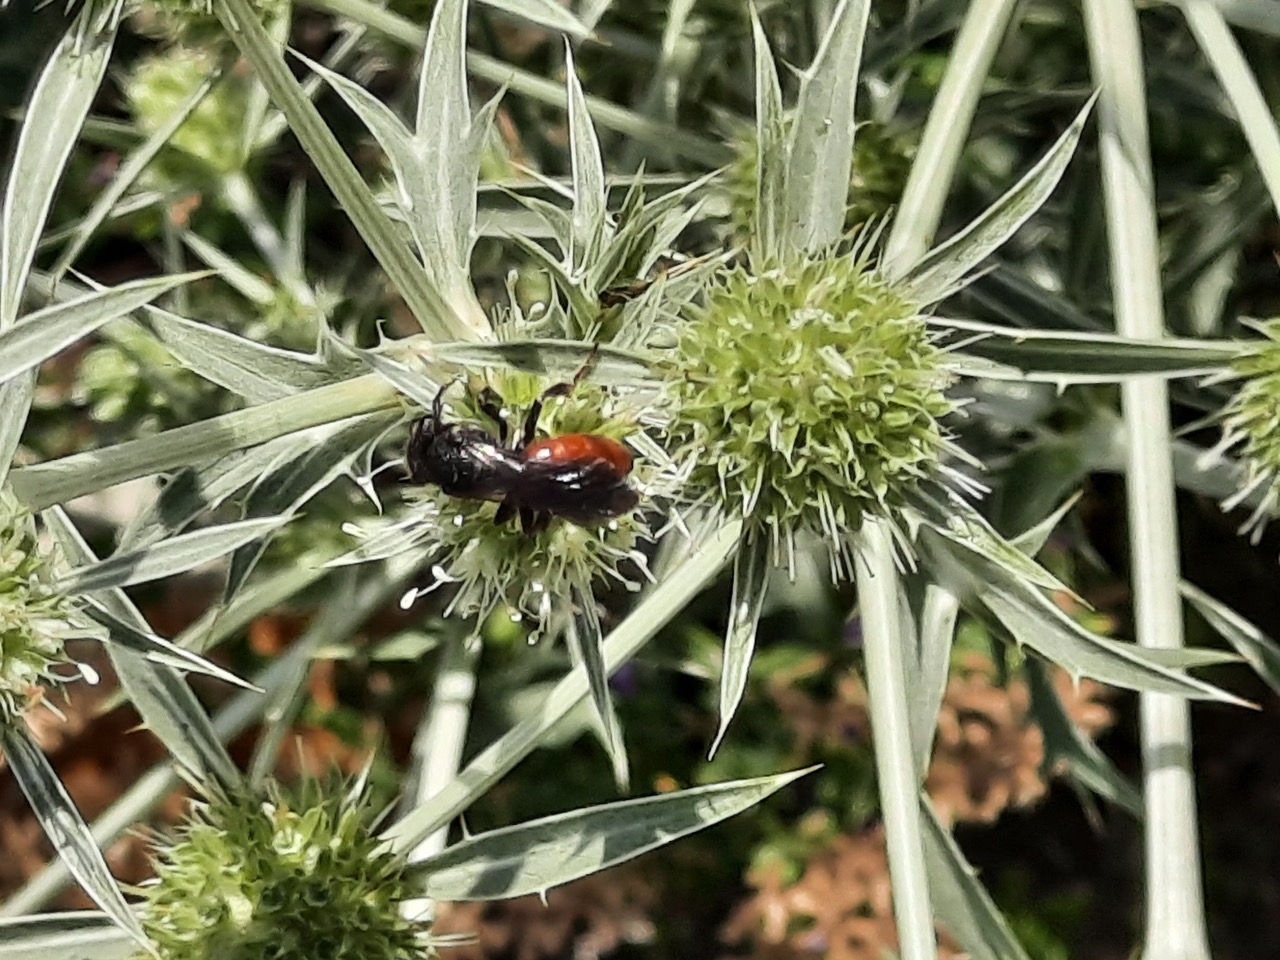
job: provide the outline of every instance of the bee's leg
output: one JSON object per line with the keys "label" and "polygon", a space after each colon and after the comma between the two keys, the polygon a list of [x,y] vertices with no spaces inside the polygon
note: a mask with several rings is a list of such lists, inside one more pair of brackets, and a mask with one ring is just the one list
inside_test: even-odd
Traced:
{"label": "bee's leg", "polygon": [[499,443],[504,446],[508,443],[508,425],[502,414],[502,399],[495,390],[490,387],[485,387],[480,393],[477,399],[478,406],[481,411],[496,423]]}
{"label": "bee's leg", "polygon": [[543,531],[549,523],[551,515],[545,512],[536,512],[526,507],[520,510],[521,529],[526,535],[533,536]]}
{"label": "bee's leg", "polygon": [[545,390],[531,406],[524,425],[523,435],[518,450],[522,450],[535,440],[538,421],[545,401],[554,397],[568,396],[572,391],[589,373],[597,361],[599,345],[595,343],[583,364],[570,381],[555,384]]}
{"label": "bee's leg", "polygon": [[518,512],[518,508],[514,501],[509,497],[501,502],[494,517],[494,523],[498,525],[503,525],[510,521]]}

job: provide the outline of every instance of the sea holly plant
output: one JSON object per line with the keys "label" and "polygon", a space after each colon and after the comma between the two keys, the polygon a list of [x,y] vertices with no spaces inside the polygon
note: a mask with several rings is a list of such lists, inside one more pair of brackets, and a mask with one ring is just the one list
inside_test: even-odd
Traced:
{"label": "sea holly plant", "polygon": [[[1120,686],[1192,697],[1233,699],[1185,671],[1210,659],[1197,651],[1152,652],[1086,631],[1052,600],[1067,587],[978,513],[979,466],[951,431],[966,411],[955,390],[963,377],[1072,384],[1212,372],[1242,353],[1242,346],[1021,330],[939,314],[1053,193],[1090,118],[1088,102],[1058,142],[985,213],[928,254],[901,257],[895,220],[846,233],[857,85],[870,3],[839,2],[788,114],[770,42],[755,21],[756,176],[745,248],[679,255],[691,227],[706,228],[698,175],[656,197],[642,174],[614,202],[591,104],[566,53],[567,183],[544,178],[551,200],[512,190],[542,229],[509,239],[550,281],[546,302],[485,306],[472,279],[478,169],[499,99],[472,113],[466,74],[467,4],[444,0],[433,11],[410,123],[337,70],[299,58],[366,125],[392,169],[392,216],[357,172],[294,76],[280,36],[264,29],[247,0],[211,0],[210,6],[394,284],[422,334],[366,346],[316,318],[316,354],[273,348],[154,303],[186,275],[101,290],[29,274],[34,244],[78,123],[45,141],[25,140],[14,168],[41,190],[7,187],[0,318],[0,388],[26,398],[0,408],[0,471],[18,446],[35,367],[67,344],[125,316],[183,365],[238,398],[243,408],[130,442],[12,470],[9,482],[25,510],[38,511],[71,565],[50,583],[28,575],[22,599],[42,616],[67,597],[114,640],[109,649],[127,695],[202,796],[192,821],[157,852],[159,883],[145,894],[140,926],[113,888],[86,827],[60,849],[114,923],[164,956],[314,955],[316,935],[337,955],[414,955],[436,945],[411,900],[519,896],[596,871],[744,809],[791,782],[795,773],[712,785],[557,815],[448,845],[441,830],[587,702],[620,784],[627,781],[627,754],[607,681],[730,563],[734,587],[721,671],[719,744],[743,696],[771,575],[792,576],[802,553],[824,550],[832,580],[855,580],[904,957],[933,955],[931,892],[939,914],[974,955],[993,955],[994,909],[919,792],[960,603],[1030,654]],[[341,794],[308,787],[292,799],[263,775],[297,711],[311,655],[346,638],[393,599],[442,609],[475,637],[492,613],[520,619],[531,637],[565,635],[573,667],[532,711],[458,770],[467,716],[421,727],[415,748],[424,785],[396,821],[377,823],[362,788]],[[514,433],[549,386],[578,381],[544,408],[539,431],[604,435],[635,450],[639,506],[594,529],[555,518],[540,532],[496,523],[497,506],[374,482],[381,465],[395,466],[409,425],[441,403],[444,416],[494,434]],[[209,718],[177,671],[212,670],[187,649],[213,643],[256,597],[320,583],[336,588],[302,638],[215,717]],[[225,602],[178,644],[159,642],[121,588],[229,556]],[[348,478],[386,512],[351,506],[346,553],[263,573],[261,542]],[[123,480],[167,474],[165,485],[125,528],[115,553],[99,560],[58,505]],[[30,741],[6,733],[6,750],[52,823],[71,820]],[[192,233],[186,246],[241,293],[260,288],[262,280]],[[250,776],[238,772],[221,743],[270,710]],[[55,669],[59,652],[42,633],[15,669],[25,678]],[[51,950],[77,934],[70,924],[34,924],[11,935]],[[616,584],[623,614],[606,637],[597,594]],[[454,702],[442,668],[429,718],[446,716]],[[40,107],[64,78],[55,63],[36,92]],[[50,304],[17,319],[22,294]],[[84,81],[73,89],[83,117],[91,91]],[[476,663],[457,657],[460,678]]]}

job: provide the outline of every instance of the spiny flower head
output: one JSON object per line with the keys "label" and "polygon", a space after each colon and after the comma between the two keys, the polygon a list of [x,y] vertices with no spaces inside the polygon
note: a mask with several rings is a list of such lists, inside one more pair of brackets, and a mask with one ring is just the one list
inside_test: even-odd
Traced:
{"label": "spiny flower head", "polygon": [[372,808],[357,791],[337,795],[309,781],[292,801],[275,785],[234,796],[216,796],[198,805],[173,842],[157,847],[155,884],[147,888],[142,923],[161,960],[410,960],[434,956],[425,925],[402,918],[400,904],[416,895],[404,861],[374,835]]}
{"label": "spiny flower head", "polygon": [[[457,587],[446,613],[483,619],[504,605],[514,620],[533,623],[532,639],[570,612],[576,602],[589,602],[594,584],[611,581],[638,590],[637,577],[649,576],[640,543],[653,538],[647,523],[635,510],[598,526],[586,527],[555,517],[541,531],[525,533],[515,520],[500,525],[494,522],[498,504],[454,498],[431,486],[407,487],[408,510],[392,524],[348,525],[346,529],[364,541],[358,549],[336,562],[364,561],[411,549],[424,550],[436,580],[427,590],[412,590],[403,601],[407,606],[420,594],[445,586]],[[567,397],[548,400],[540,420],[540,434],[592,433],[626,443],[640,434],[635,414],[606,389],[582,382]],[[549,384],[544,378],[508,371],[494,371],[487,382],[502,397],[508,426],[518,433],[525,412]],[[446,417],[496,429],[475,404],[477,390],[467,389],[445,404]],[[652,493],[656,473],[640,461],[631,475],[639,489]]]}
{"label": "spiny flower head", "polygon": [[776,563],[786,547],[789,567],[796,533],[806,531],[823,536],[832,551],[833,573],[848,575],[847,535],[856,532],[867,514],[893,519],[910,487],[935,471],[943,457],[957,453],[939,422],[956,406],[943,393],[952,378],[919,310],[876,271],[864,249],[845,256],[810,257],[784,266],[736,266],[720,274],[698,305],[687,311],[672,365],[674,372],[668,399],[670,448],[692,497],[717,501],[727,516],[741,518],[772,541]]}
{"label": "spiny flower head", "polygon": [[33,696],[41,685],[60,683],[66,678],[56,673],[55,668],[70,662],[64,650],[65,640],[86,634],[77,616],[73,599],[55,588],[50,555],[41,551],[38,545],[34,520],[7,489],[0,488],[0,723],[10,723],[31,705]]}
{"label": "spiny flower head", "polygon": [[1245,483],[1239,491],[1223,503],[1230,510],[1252,495],[1259,494],[1258,504],[1243,527],[1256,541],[1260,536],[1267,520],[1280,510],[1280,318],[1249,324],[1266,338],[1240,356],[1233,364],[1233,372],[1243,379],[1240,388],[1227,404],[1223,416],[1224,435],[1219,449],[1238,447],[1247,472]]}

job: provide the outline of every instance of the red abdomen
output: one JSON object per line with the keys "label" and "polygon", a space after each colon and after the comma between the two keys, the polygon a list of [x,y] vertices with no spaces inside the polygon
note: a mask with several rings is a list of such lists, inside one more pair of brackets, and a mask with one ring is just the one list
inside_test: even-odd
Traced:
{"label": "red abdomen", "polygon": [[631,472],[633,461],[630,452],[622,443],[603,436],[591,434],[566,434],[534,441],[522,452],[526,461],[538,461],[556,464],[583,464],[598,460],[609,463],[621,479]]}

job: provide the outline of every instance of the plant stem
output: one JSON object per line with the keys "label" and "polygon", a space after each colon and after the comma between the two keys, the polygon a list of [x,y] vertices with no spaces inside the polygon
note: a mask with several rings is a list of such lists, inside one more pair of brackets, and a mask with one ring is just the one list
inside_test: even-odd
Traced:
{"label": "plant stem", "polygon": [[883,260],[890,273],[901,274],[924,254],[932,242],[959,159],[966,143],[975,109],[997,48],[1004,36],[1017,0],[972,0],[951,52],[936,98],[932,106],[893,223]]}
{"label": "plant stem", "polygon": [[[441,789],[457,774],[469,724],[471,704],[476,688],[475,670],[481,647],[478,636],[451,638],[445,645],[429,708],[423,715],[412,746],[413,770],[410,776],[415,804],[423,802]],[[414,850],[424,858],[444,848],[445,830],[441,829],[424,840]]]}
{"label": "plant stem", "polygon": [[918,808],[918,781],[912,745],[903,654],[911,640],[903,635],[899,613],[899,587],[889,534],[881,520],[866,520],[860,533],[856,561],[857,590],[862,623],[866,678],[878,782],[901,960],[936,960],[937,953]]}
{"label": "plant stem", "polygon": [[[412,747],[412,765],[409,775],[412,793],[411,809],[423,803],[446,786],[458,773],[469,727],[471,706],[476,687],[476,667],[481,648],[480,637],[473,635],[452,637],[446,642],[439,665],[429,709],[424,711]],[[443,826],[417,844],[410,856],[414,859],[424,859],[444,850],[449,827]],[[432,900],[424,898],[407,901],[403,906],[404,916],[417,919],[430,915]]]}
{"label": "plant stem", "polygon": [[[1164,337],[1157,230],[1147,125],[1142,52],[1136,12],[1132,5],[1111,0],[1085,0],[1083,12],[1095,81],[1101,90],[1098,108],[1101,164],[1117,332],[1140,340]],[[1210,955],[1204,922],[1188,705],[1186,699],[1160,694],[1140,695],[1146,814],[1147,915],[1143,952],[1147,960],[1208,960]],[[1178,583],[1179,564],[1167,389],[1163,379],[1130,379],[1121,384],[1122,409],[1129,428],[1126,481],[1136,636],[1144,646],[1178,648],[1184,644]]]}

